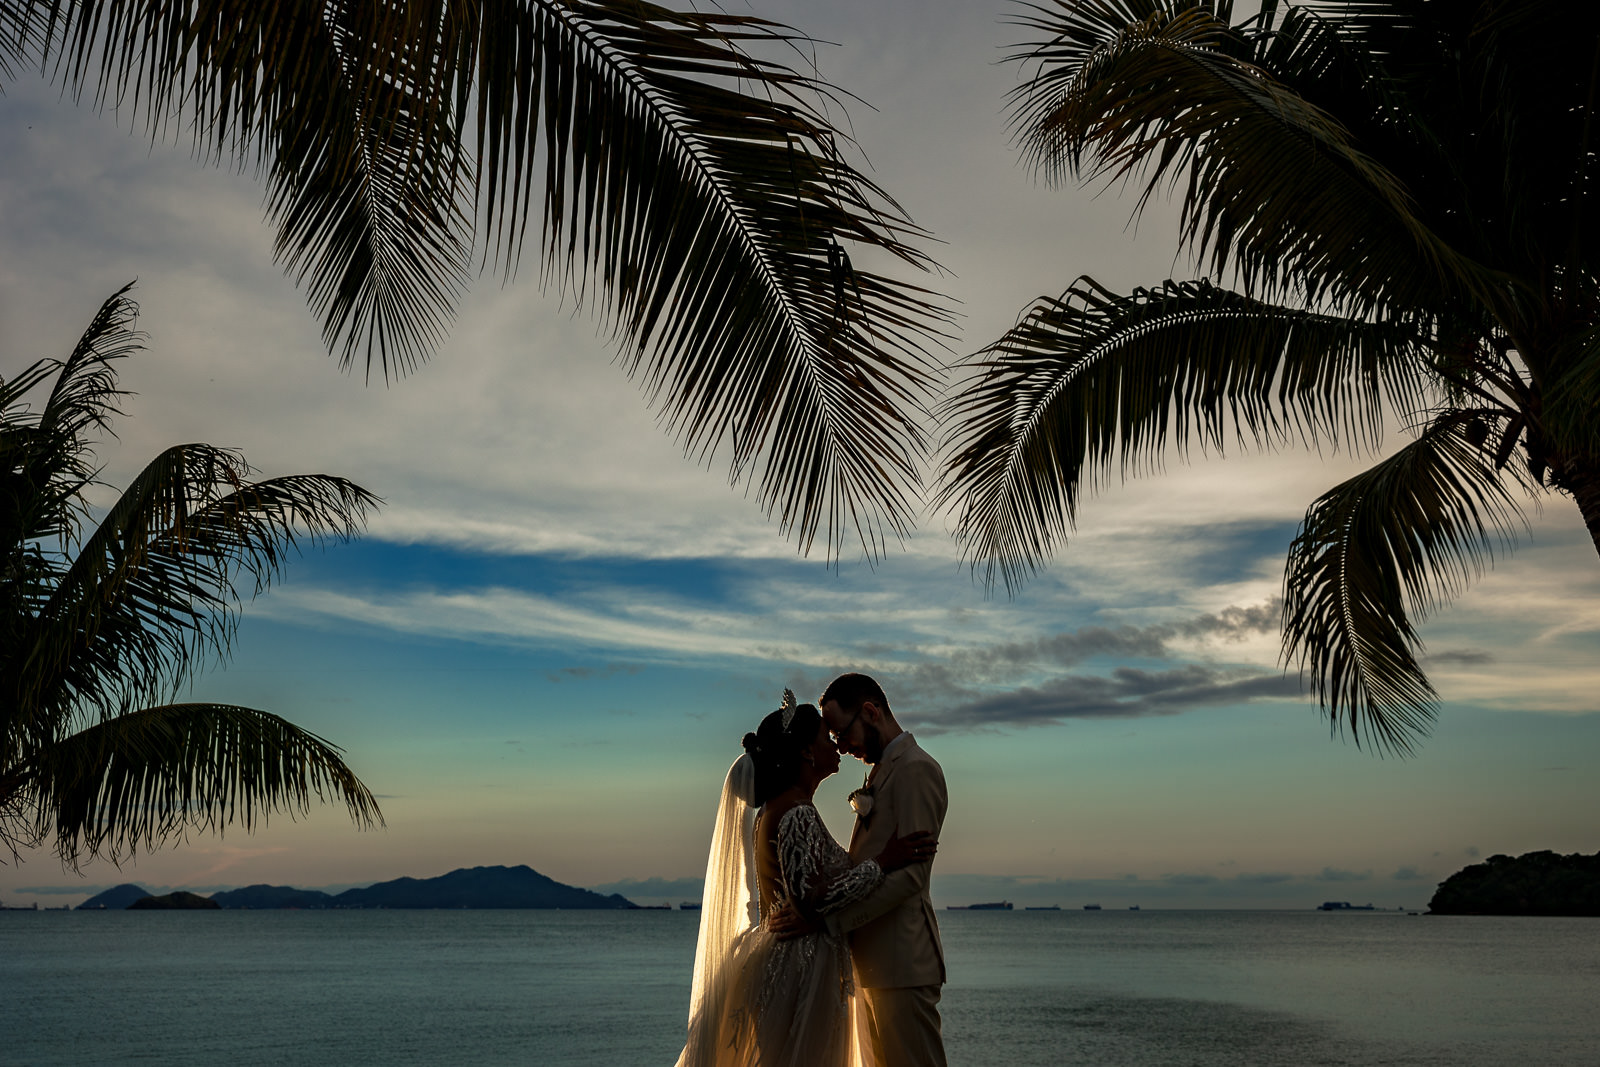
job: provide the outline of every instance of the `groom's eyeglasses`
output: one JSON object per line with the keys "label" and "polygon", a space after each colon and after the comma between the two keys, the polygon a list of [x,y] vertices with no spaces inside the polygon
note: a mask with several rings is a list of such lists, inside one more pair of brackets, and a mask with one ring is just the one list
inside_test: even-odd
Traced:
{"label": "groom's eyeglasses", "polygon": [[836,732],[830,731],[829,734],[830,739],[836,747],[841,743],[842,738],[848,734],[861,716],[861,710],[859,709],[842,730]]}

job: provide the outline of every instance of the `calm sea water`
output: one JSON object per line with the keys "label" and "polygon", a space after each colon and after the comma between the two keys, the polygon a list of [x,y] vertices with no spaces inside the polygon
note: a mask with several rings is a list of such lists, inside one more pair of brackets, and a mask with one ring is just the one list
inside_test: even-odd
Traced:
{"label": "calm sea water", "polygon": [[[547,1064],[670,1067],[680,1047],[698,917],[684,912],[402,911],[252,912],[0,912],[0,1063],[38,1065],[125,1064]],[[1482,1067],[1600,1064],[1600,920],[1427,917],[1391,913],[1018,911],[1010,913],[941,912],[950,976],[942,1005],[951,1064],[1231,1067],[1242,1064]]]}

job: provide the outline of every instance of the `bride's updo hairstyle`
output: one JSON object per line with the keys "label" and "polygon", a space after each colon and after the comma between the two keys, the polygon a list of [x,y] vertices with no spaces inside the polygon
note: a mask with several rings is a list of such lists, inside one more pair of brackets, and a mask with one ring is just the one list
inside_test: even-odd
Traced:
{"label": "bride's updo hairstyle", "polygon": [[774,711],[763,719],[757,731],[744,735],[743,747],[754,763],[754,806],[760,807],[798,782],[803,760],[802,755],[815,741],[823,722],[815,705],[801,704]]}

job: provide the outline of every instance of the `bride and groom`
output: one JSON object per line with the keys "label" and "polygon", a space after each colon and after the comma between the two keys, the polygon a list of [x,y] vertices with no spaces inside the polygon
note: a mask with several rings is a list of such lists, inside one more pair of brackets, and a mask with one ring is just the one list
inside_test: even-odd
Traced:
{"label": "bride and groom", "polygon": [[[941,768],[897,723],[879,685],[867,675],[845,674],[829,685],[817,706],[795,703],[792,693],[744,739],[745,755],[734,763],[725,782],[707,868],[690,1008],[688,1038],[677,1067],[945,1067],[937,1006],[945,976],[943,953],[929,893],[931,866],[948,801]],[[849,797],[857,815],[848,851],[830,836],[812,801],[816,786],[839,769],[841,750],[871,766],[865,785]]]}

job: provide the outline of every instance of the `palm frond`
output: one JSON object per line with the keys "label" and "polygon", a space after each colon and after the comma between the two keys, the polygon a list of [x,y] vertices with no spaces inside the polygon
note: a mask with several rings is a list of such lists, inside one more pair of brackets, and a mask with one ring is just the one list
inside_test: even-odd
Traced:
{"label": "palm frond", "polygon": [[1521,515],[1487,453],[1468,439],[1473,412],[1447,412],[1405,448],[1321,496],[1309,510],[1290,549],[1285,572],[1283,658],[1307,674],[1335,733],[1346,728],[1358,745],[1365,742],[1381,750],[1408,754],[1415,739],[1426,734],[1436,711],[1436,695],[1417,661],[1423,646],[1412,625],[1450,600],[1502,552],[1511,550]]}
{"label": "palm frond", "polygon": [[63,27],[52,48],[53,72],[76,96],[91,91],[96,106],[127,110],[158,138],[178,119],[190,128],[198,153],[254,165],[268,177],[267,213],[278,223],[276,254],[322,318],[325,343],[347,366],[359,355],[388,374],[403,372],[438,346],[464,284],[471,250],[470,163],[459,141],[458,57],[440,53],[453,45],[463,6],[445,1],[350,3],[310,0],[266,4],[243,0],[41,0]]}
{"label": "palm frond", "polygon": [[250,574],[259,593],[278,572],[291,550],[327,539],[345,540],[355,535],[378,499],[347,480],[327,475],[303,475],[249,482],[249,468],[235,452],[193,443],[166,450],[139,475],[84,543],[35,623],[22,674],[34,684],[33,699],[60,706],[98,705],[104,715],[176,690],[206,653],[225,653],[231,636],[240,574]]}
{"label": "palm frond", "polygon": [[[115,361],[140,348],[140,336],[131,329],[137,310],[124,288],[102,305],[66,360],[39,360],[0,384],[0,672],[7,694],[0,702],[10,713],[0,713],[0,728],[24,706],[15,688],[32,621],[43,608],[65,568],[58,551],[73,539],[89,512],[82,491],[96,476],[91,433],[108,432],[122,392],[116,388]],[[54,382],[37,410],[28,403],[28,396],[53,378]]]}
{"label": "palm frond", "polygon": [[[443,1],[399,4],[324,4],[318,21],[296,20],[290,25],[314,28],[308,36],[286,35],[284,51],[271,53],[273,86],[264,90],[263,110],[273,118],[268,209],[278,222],[276,253],[322,315],[324,340],[346,368],[359,359],[370,373],[376,362],[386,378],[407,372],[442,343],[469,275],[472,238],[470,161],[459,139],[458,87],[454,86],[460,5]],[[209,98],[225,102],[235,91],[236,56],[205,57],[203,69],[216,71]],[[285,92],[306,93],[293,79],[303,68],[317,72],[313,112],[283,98]],[[275,6],[243,4],[245,9],[269,12]]]}
{"label": "palm frond", "polygon": [[746,50],[789,42],[791,31],[753,17],[679,12],[632,0],[574,0],[528,5],[484,33],[478,80],[479,164],[500,256],[514,263],[535,193],[537,153],[543,151],[543,239],[547,269],[583,296],[592,283],[631,369],[691,455],[707,458],[726,445],[734,481],[752,473],[763,506],[805,549],[819,533],[834,551],[852,526],[869,555],[910,528],[916,492],[920,402],[930,388],[932,365],[924,353],[945,320],[925,290],[852,266],[848,248],[886,254],[921,269],[929,264],[907,241],[922,237],[891,199],[844,158],[847,140],[817,108],[831,93],[825,84]]}
{"label": "palm frond", "polygon": [[[1403,182],[1354,143],[1342,123],[1255,62],[1254,47],[1204,0],[1166,4],[1140,0],[1052,0],[1051,6],[1025,5],[1034,13],[1018,23],[1045,36],[1044,42],[1019,47],[1013,59],[1037,66],[1037,73],[1013,92],[1013,117],[1028,158],[1049,178],[1067,174],[1144,176],[1140,207],[1159,189],[1186,178],[1181,225],[1184,237],[1220,276],[1237,269],[1248,287],[1328,302],[1356,315],[1428,304],[1437,293],[1458,291],[1498,297],[1509,281],[1454,250],[1425,224]],[[1323,23],[1303,18],[1294,23],[1308,38],[1270,51],[1281,62],[1325,65],[1331,50],[1316,36]]]}
{"label": "palm frond", "polygon": [[1175,282],[1122,297],[1083,277],[1059,298],[1041,298],[1006,335],[973,357],[976,382],[959,390],[941,411],[948,454],[936,503],[958,505],[957,536],[969,558],[1013,589],[1068,535],[1083,488],[1099,485],[1119,462],[1123,478],[1156,466],[1167,443],[1223,449],[1231,437],[1258,447],[1273,447],[1293,439],[1368,448],[1379,440],[1384,400],[1414,406],[1420,395],[1414,359],[1424,338],[1417,323],[1375,323],[1282,307],[1200,282]]}
{"label": "palm frond", "polygon": [[913,246],[925,237],[886,193],[849,162],[850,139],[828,118],[838,94],[823,81],[757,54],[806,44],[794,31],[754,17],[674,11],[638,0],[497,0],[343,4],[320,0],[265,5],[246,0],[40,0],[67,25],[55,57],[58,78],[106,103],[133,107],[157,131],[175,114],[188,115],[204,152],[254,160],[270,174],[269,210],[279,225],[278,254],[321,313],[330,349],[402,372],[441,338],[463,280],[473,221],[484,224],[497,259],[513,269],[542,193],[541,243],[548,277],[598,308],[651,398],[691,455],[705,459],[725,448],[733,481],[752,480],[765,510],[806,549],[820,535],[835,552],[853,529],[870,555],[914,521],[921,416],[948,316],[928,290],[852,265],[851,252],[925,270],[932,264]]}
{"label": "palm frond", "polygon": [[1572,454],[1600,459],[1600,324],[1572,333],[1554,354],[1551,379],[1546,389],[1542,423],[1558,448]]}
{"label": "palm frond", "polygon": [[54,838],[63,860],[76,865],[81,858],[98,856],[116,861],[167,842],[191,830],[221,833],[232,824],[249,831],[275,813],[304,814],[312,801],[343,801],[351,818],[363,828],[384,823],[377,800],[343,760],[340,748],[272,714],[243,707],[200,702],[153,707],[113,717],[62,739],[39,754],[29,773],[34,818],[40,831]]}
{"label": "palm frond", "polygon": [[95,430],[110,431],[110,417],[121,413],[115,404],[126,393],[116,387],[117,376],[113,362],[143,349],[143,336],[132,328],[138,314],[138,305],[126,295],[134,286],[130,281],[104,302],[62,366],[40,418],[39,428],[42,432],[83,442],[85,435]]}
{"label": "palm frond", "polygon": [[[6,484],[0,530],[11,549],[29,540],[70,537],[83,510],[79,490],[95,476],[92,432],[110,432],[111,417],[120,413],[117,403],[125,393],[117,388],[115,362],[142,348],[142,335],[132,329],[138,306],[126,295],[131,286],[125,286],[103,303],[65,361],[39,360],[8,381],[0,381],[0,459]],[[53,376],[56,380],[38,412],[28,409],[25,396]]]}
{"label": "palm frond", "polygon": [[48,13],[40,9],[40,5],[29,0],[0,0],[0,77],[8,81],[14,78],[21,67],[37,65],[44,53],[51,27]]}

